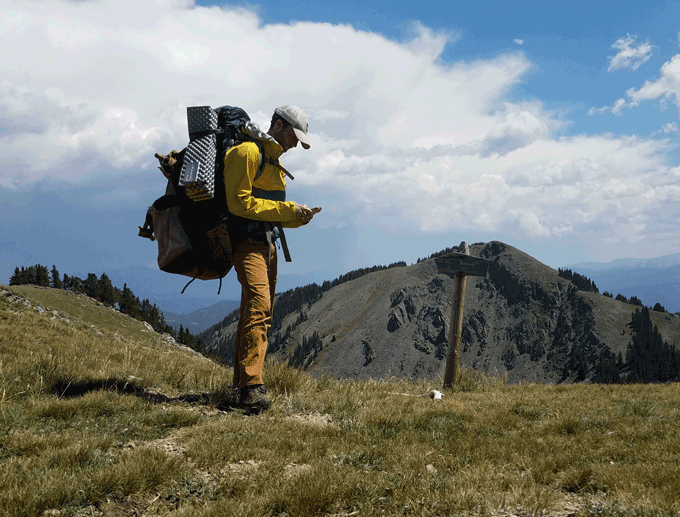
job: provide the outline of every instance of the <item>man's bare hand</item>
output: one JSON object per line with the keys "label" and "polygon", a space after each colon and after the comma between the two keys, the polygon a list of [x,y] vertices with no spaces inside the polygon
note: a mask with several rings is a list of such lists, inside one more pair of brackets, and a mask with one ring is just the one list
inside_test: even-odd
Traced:
{"label": "man's bare hand", "polygon": [[296,216],[299,222],[306,224],[310,222],[315,214],[319,213],[322,209],[321,207],[317,207],[310,209],[305,205],[301,205],[296,203],[295,208]]}

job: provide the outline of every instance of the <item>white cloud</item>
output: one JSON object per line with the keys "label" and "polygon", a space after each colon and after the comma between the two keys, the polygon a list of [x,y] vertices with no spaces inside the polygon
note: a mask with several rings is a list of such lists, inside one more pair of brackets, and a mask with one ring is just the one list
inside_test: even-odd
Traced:
{"label": "white cloud", "polygon": [[435,32],[418,22],[415,22],[412,27],[414,35],[413,39],[405,43],[405,48],[414,53],[419,54],[427,54],[433,62],[440,56],[446,44],[454,43],[462,36],[458,33],[438,31],[440,32]]}
{"label": "white cloud", "polygon": [[630,105],[626,103],[625,99],[621,98],[616,101],[612,106],[606,106],[598,108],[590,108],[587,115],[600,115],[605,113],[610,112],[615,115],[621,115],[624,107],[630,107]]}
{"label": "white cloud", "polygon": [[483,155],[488,156],[495,154],[503,155],[526,146],[535,141],[549,137],[552,132],[561,125],[542,111],[542,107],[538,103],[506,104],[504,111],[497,113],[495,123],[486,134],[481,144],[481,151]]}
{"label": "white cloud", "polygon": [[[451,157],[443,168],[441,158],[417,162],[403,168],[399,184],[376,184],[370,186],[386,203],[395,198],[406,199],[405,209],[421,220],[424,228],[442,230],[447,228],[491,230],[516,221],[521,229],[533,236],[561,235],[568,232],[585,230],[591,225],[613,227],[619,224],[616,216],[624,220],[641,215],[654,208],[661,201],[680,200],[671,178],[659,171],[666,171],[662,157],[665,145],[652,141],[581,136],[556,140],[540,140],[510,154],[489,158],[478,155]],[[407,177],[414,178],[408,189]]]}
{"label": "white cloud", "polygon": [[660,71],[661,75],[657,80],[651,81],[647,81],[639,90],[629,89],[626,93],[630,100],[631,105],[636,106],[642,101],[660,98],[669,100],[680,108],[680,53],[671,58],[671,60],[663,64]]}
{"label": "white cloud", "polygon": [[592,116],[593,115],[599,115],[611,111],[612,108],[609,106],[604,106],[606,107],[594,108],[590,108],[588,111],[588,115]]}
{"label": "white cloud", "polygon": [[511,213],[517,217],[520,227],[526,231],[530,236],[547,237],[551,234],[550,230],[541,224],[538,216],[532,210],[524,211],[515,210]]}
{"label": "white cloud", "polygon": [[611,112],[616,115],[620,115],[624,108],[631,108],[639,106],[642,101],[660,99],[660,108],[665,110],[667,102],[672,102],[680,109],[680,54],[676,54],[670,60],[663,64],[660,70],[660,78],[653,80],[649,80],[639,89],[631,88],[626,91],[627,99],[622,98],[618,99],[614,105],[597,108],[591,108],[588,113],[589,115],[600,114],[607,112]]}
{"label": "white cloud", "polygon": [[623,99],[618,99],[614,104],[611,109],[612,113],[616,115],[620,115],[623,109],[623,108],[627,106],[626,101]]}
{"label": "white cloud", "polygon": [[673,122],[674,123],[668,123],[663,125],[661,131],[666,134],[673,133],[678,131],[678,127],[677,123]]}
{"label": "white cloud", "polygon": [[524,41],[523,39],[515,39],[514,42],[519,45],[523,45]]}
{"label": "white cloud", "polygon": [[650,59],[652,52],[652,45],[647,41],[636,46],[637,37],[628,35],[624,38],[619,39],[611,46],[619,52],[614,56],[609,57],[610,64],[607,71],[621,70],[622,69],[636,70],[644,63]]}
{"label": "white cloud", "polygon": [[[0,23],[2,96],[0,120],[8,120],[11,128],[0,135],[11,140],[0,156],[24,165],[14,169],[17,176],[37,178],[44,174],[58,174],[53,165],[86,152],[105,154],[112,165],[122,168],[141,162],[157,147],[176,146],[186,137],[185,106],[193,104],[237,104],[258,115],[271,113],[273,106],[292,102],[308,108],[311,132],[328,127],[334,139],[350,134],[368,148],[466,144],[477,140],[499,123],[498,110],[508,110],[502,98],[507,89],[517,82],[531,64],[520,54],[507,54],[491,60],[443,66],[437,60],[452,37],[415,24],[416,37],[402,44],[348,26],[307,23],[262,26],[255,14],[244,10],[198,7],[189,2],[95,0],[85,3],[51,0],[27,4],[11,0],[0,0],[5,16]],[[70,171],[68,177],[87,175],[87,171]],[[121,15],[126,4],[136,16]],[[269,116],[252,116],[265,124]]]}
{"label": "white cloud", "polygon": [[[24,2],[1,0],[0,45],[3,49],[0,79],[0,184],[9,186],[46,177],[90,181],[102,174],[136,175],[142,167],[153,166],[153,153],[183,146],[186,140],[186,106],[234,104],[244,107],[259,124],[266,125],[274,106],[290,103],[301,105],[309,115],[311,151],[294,150],[283,158],[299,184],[351,190],[367,214],[392,213],[425,231],[462,230],[498,231],[510,226],[527,235],[541,237],[588,231],[592,227],[615,230],[623,225],[630,232],[652,231],[660,204],[680,202],[676,173],[670,174],[665,157],[667,142],[605,136],[555,137],[561,123],[539,100],[516,102],[508,93],[527,76],[533,65],[521,51],[468,62],[441,63],[442,52],[457,36],[435,32],[416,24],[414,39],[401,43],[344,25],[305,23],[263,25],[256,15],[248,10],[197,6],[188,1],[114,0]],[[667,79],[657,91],[673,92],[671,65],[662,72]],[[618,113],[634,98],[630,96],[607,110]],[[640,99],[651,94],[652,87],[633,92]]]}

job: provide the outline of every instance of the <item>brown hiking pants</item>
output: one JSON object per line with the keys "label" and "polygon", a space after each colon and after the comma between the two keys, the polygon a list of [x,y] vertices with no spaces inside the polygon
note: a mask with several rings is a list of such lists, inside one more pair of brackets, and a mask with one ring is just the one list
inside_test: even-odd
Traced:
{"label": "brown hiking pants", "polygon": [[272,315],[277,275],[277,260],[275,246],[249,239],[236,246],[232,258],[232,262],[242,288],[239,323],[237,329],[235,345],[233,387],[240,388],[250,385],[263,384],[262,373],[267,347],[267,335],[272,322]]}

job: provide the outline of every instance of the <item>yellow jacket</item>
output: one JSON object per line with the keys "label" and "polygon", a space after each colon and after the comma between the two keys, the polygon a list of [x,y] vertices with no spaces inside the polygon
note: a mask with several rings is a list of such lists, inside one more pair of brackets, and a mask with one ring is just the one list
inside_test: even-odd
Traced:
{"label": "yellow jacket", "polygon": [[[297,220],[294,203],[284,201],[286,185],[284,174],[281,169],[265,161],[262,175],[255,179],[260,164],[258,143],[250,142],[245,142],[227,150],[224,161],[224,181],[227,206],[230,213],[236,216],[258,221],[279,223],[288,228],[297,228],[303,224]],[[280,145],[274,140],[264,140],[259,142],[263,148],[265,157],[269,159],[278,160],[283,151]]]}

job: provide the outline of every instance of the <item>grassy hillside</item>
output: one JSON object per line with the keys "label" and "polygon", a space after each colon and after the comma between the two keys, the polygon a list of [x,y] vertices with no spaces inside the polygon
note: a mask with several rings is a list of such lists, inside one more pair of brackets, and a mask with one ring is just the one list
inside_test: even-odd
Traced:
{"label": "grassy hillside", "polygon": [[315,378],[277,363],[268,363],[265,378],[273,397],[273,409],[257,418],[213,408],[232,374],[219,365],[152,332],[142,324],[85,298],[60,291],[25,287],[0,289],[0,516],[94,516],[395,515],[590,516],[677,515],[680,508],[680,392],[677,385],[515,385],[467,371],[457,389],[446,391],[441,401],[419,396],[440,385],[440,381],[337,381],[325,377]]}
{"label": "grassy hillside", "polygon": [[[553,269],[518,249],[498,241],[470,245],[470,254],[491,260],[486,277],[468,277],[461,340],[461,364],[469,368],[505,375],[510,383],[529,382],[559,383],[624,378],[632,369],[625,361],[627,349],[635,332],[630,325],[636,306],[594,292],[584,291]],[[327,373],[336,377],[354,380],[398,376],[405,378],[431,378],[444,373],[455,280],[438,272],[434,259],[427,259],[410,266],[388,268],[359,275],[322,290],[315,284],[284,293],[276,300],[269,349],[269,354],[293,366],[302,367],[314,375]],[[201,335],[203,345],[227,361],[233,359],[238,313],[233,314]],[[680,315],[649,311],[665,342],[677,347],[680,342]],[[673,378],[665,372],[661,380]]]}

